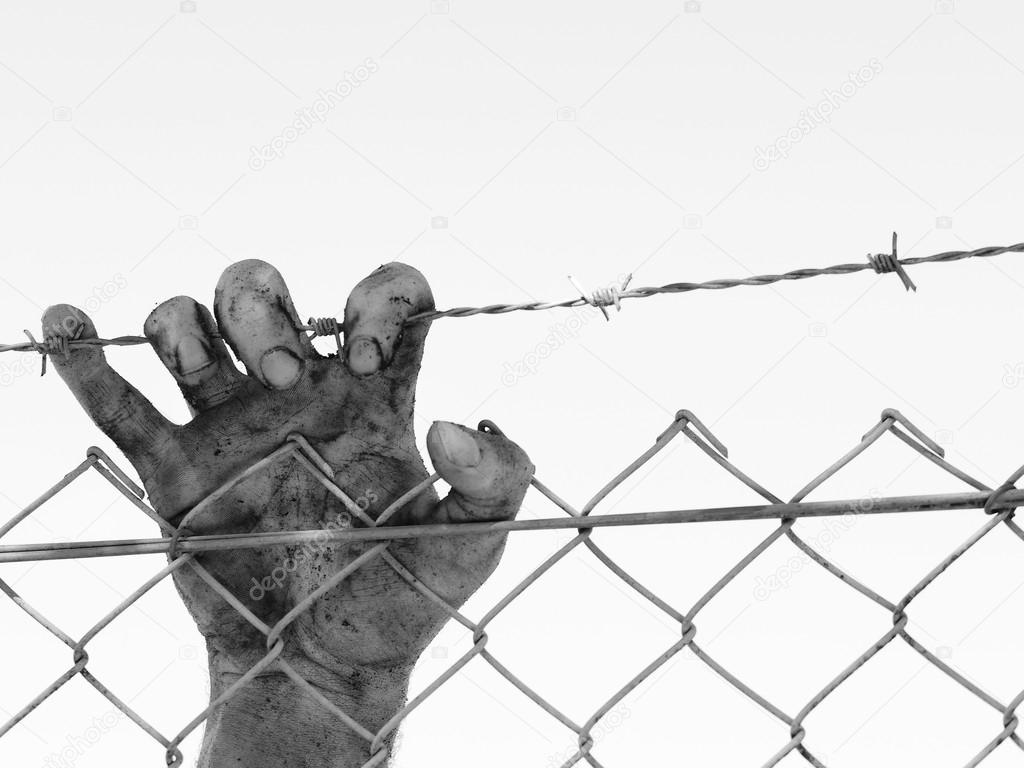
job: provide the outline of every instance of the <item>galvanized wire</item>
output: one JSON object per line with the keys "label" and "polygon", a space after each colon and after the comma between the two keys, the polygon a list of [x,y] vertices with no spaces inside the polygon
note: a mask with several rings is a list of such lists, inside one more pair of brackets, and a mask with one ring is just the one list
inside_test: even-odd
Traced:
{"label": "galvanized wire", "polygon": [[[778,749],[762,763],[769,768],[794,753],[818,768],[826,765],[807,743],[806,719],[821,703],[874,658],[885,647],[899,639],[947,677],[999,714],[998,727],[967,765],[976,767],[1006,740],[1024,750],[1016,711],[1024,700],[1024,690],[1005,704],[925,648],[908,630],[908,608],[915,599],[984,538],[1003,526],[1024,542],[1024,531],[1013,520],[1015,507],[1024,503],[1024,492],[1015,486],[1024,474],[1023,466],[994,490],[948,462],[939,446],[897,411],[889,409],[850,451],[814,477],[786,503],[735,465],[721,441],[689,411],[682,411],[649,447],[577,509],[534,476],[531,485],[567,517],[496,524],[463,523],[450,526],[386,526],[393,514],[440,479],[435,473],[408,490],[373,519],[334,482],[334,471],[306,438],[297,435],[205,497],[175,526],[162,518],[144,500],[144,492],[100,449],[90,448],[84,461],[0,528],[0,538],[92,468],[161,527],[163,549],[143,549],[136,543],[101,542],[104,555],[160,551],[169,553],[169,562],[77,640],[59,629],[1,578],[0,589],[33,619],[72,650],[72,665],[0,727],[1,738],[75,676],[81,676],[165,749],[167,765],[177,768],[184,760],[179,744],[221,706],[265,670],[281,671],[367,744],[363,768],[383,765],[388,760],[390,737],[405,719],[468,664],[478,658],[575,736],[578,747],[561,768],[584,763],[599,768],[594,730],[618,704],[679,653],[686,651],[783,725]],[[771,545],[784,538],[838,580],[882,609],[881,617],[891,625],[871,645],[823,685],[793,716],[738,677],[697,642],[697,619],[703,610]],[[379,729],[369,729],[325,697],[283,659],[288,627],[317,601],[366,564],[381,560],[412,588],[471,633],[473,645]],[[602,566],[678,625],[679,639],[626,680],[581,723],[576,722],[488,650],[488,628],[495,619],[567,555],[583,546]],[[264,656],[173,736],[164,735],[89,672],[87,644],[159,582],[183,567],[190,568],[266,639]],[[269,626],[195,560],[196,542],[207,541],[212,549],[234,548],[235,539],[250,547],[282,543],[277,539],[236,536],[204,537],[191,535],[188,524],[214,507],[218,499],[259,470],[289,459],[311,474],[367,526],[339,533],[372,535],[377,542],[297,603],[274,626]],[[914,510],[983,509],[984,524],[897,600],[890,600],[838,566],[793,530],[799,518],[824,514],[876,514]],[[779,525],[710,586],[685,613],[635,578],[594,541],[594,532],[610,517],[619,525],[779,518]],[[388,548],[392,541],[417,535],[480,535],[501,530],[552,529],[536,523],[557,520],[578,533],[536,567],[476,622],[439,596]],[[611,493],[680,436],[687,438],[724,471],[768,502],[762,506],[617,515],[592,515]],[[888,433],[974,490],[968,493],[813,503],[805,499]],[[55,544],[0,547],[0,562],[47,559],[52,550],[83,557],[93,553]],[[501,433],[487,421],[480,428]]]}
{"label": "galvanized wire", "polygon": [[[1024,243],[1005,246],[991,246],[970,250],[948,251],[922,257],[896,258],[896,236],[894,232],[892,252],[887,254],[868,254],[866,262],[847,263],[821,268],[803,268],[779,274],[767,274],[742,278],[719,279],[701,282],[677,282],[655,287],[630,288],[609,286],[585,295],[562,301],[537,301],[495,304],[478,307],[461,307],[417,313],[406,319],[408,325],[442,318],[505,314],[518,311],[540,311],[558,308],[593,306],[604,312],[607,306],[619,306],[622,301],[664,294],[677,294],[700,290],[720,290],[743,286],[763,286],[785,281],[793,281],[828,275],[843,275],[872,270],[880,274],[896,272],[907,288],[917,289],[906,274],[905,267],[925,263],[947,263],[972,258],[985,258],[1003,254],[1024,252]],[[129,335],[107,339],[103,338],[83,339],[54,336],[38,341],[26,330],[29,341],[0,345],[0,352],[15,351],[35,351],[43,355],[44,373],[46,356],[65,353],[72,348],[88,346],[130,346],[148,344],[149,340],[143,336]],[[311,318],[297,329],[310,333],[311,337],[333,336],[340,350],[344,324],[334,317]]]}

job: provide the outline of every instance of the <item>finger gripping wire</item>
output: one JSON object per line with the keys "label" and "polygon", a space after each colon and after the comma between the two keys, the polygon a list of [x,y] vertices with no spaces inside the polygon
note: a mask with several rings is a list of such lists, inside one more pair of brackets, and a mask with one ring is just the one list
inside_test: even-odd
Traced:
{"label": "finger gripping wire", "polygon": [[41,376],[45,375],[47,368],[47,357],[52,354],[61,354],[66,360],[70,355],[70,341],[78,339],[84,327],[79,322],[70,336],[59,333],[51,333],[45,334],[43,342],[38,342],[28,329],[23,329],[32,347],[42,355],[41,368]]}

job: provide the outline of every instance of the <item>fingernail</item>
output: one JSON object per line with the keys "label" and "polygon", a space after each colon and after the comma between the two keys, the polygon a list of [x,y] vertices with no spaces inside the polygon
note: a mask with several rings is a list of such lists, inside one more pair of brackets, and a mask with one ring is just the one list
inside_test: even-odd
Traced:
{"label": "fingernail", "polygon": [[382,366],[383,358],[379,344],[375,339],[367,336],[360,336],[353,339],[346,344],[346,358],[350,370],[357,375],[366,375],[374,373],[380,370]]}
{"label": "fingernail", "polygon": [[454,465],[466,468],[477,466],[481,460],[481,452],[475,439],[454,425],[443,422],[437,422],[437,433],[446,457]]}
{"label": "fingernail", "polygon": [[301,375],[303,367],[303,363],[291,350],[285,347],[276,347],[266,352],[260,360],[260,370],[265,383],[269,386],[276,389],[286,389],[293,385]]}
{"label": "fingernail", "polygon": [[213,360],[204,342],[196,336],[188,335],[181,340],[176,347],[177,363],[178,372],[184,376],[198,372],[212,364]]}

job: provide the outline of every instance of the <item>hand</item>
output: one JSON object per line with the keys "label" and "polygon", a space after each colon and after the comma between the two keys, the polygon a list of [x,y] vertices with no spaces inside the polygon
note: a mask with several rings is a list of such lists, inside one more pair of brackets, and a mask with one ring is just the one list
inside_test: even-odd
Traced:
{"label": "hand", "polygon": [[[373,518],[428,474],[415,446],[413,427],[414,388],[429,324],[404,322],[409,316],[434,308],[430,289],[420,272],[399,262],[382,266],[354,287],[344,311],[344,350],[325,359],[313,350],[279,271],[263,261],[245,260],[226,269],[215,292],[214,315],[190,297],[175,297],[158,306],[145,322],[144,333],[187,399],[194,418],[184,426],[171,423],[109,365],[99,346],[73,346],[68,356],[52,355],[52,363],[88,414],[132,462],[157,512],[176,526],[191,508],[230,478],[281,446],[291,433],[301,433],[335,470],[335,482]],[[403,706],[413,663],[449,617],[378,557],[365,564],[300,615],[285,631],[282,658],[331,701],[374,734]],[[203,768],[359,766],[369,757],[368,743],[272,665],[209,717],[200,764]],[[440,502],[430,487],[387,521],[398,525],[512,518],[517,513],[534,469],[522,449],[500,436],[436,421],[426,436],[432,465],[453,490]],[[292,457],[284,457],[252,475],[187,524],[194,534],[284,531],[362,525],[318,480]],[[196,559],[264,622],[272,627],[289,609],[375,543],[280,546],[201,554]],[[267,654],[266,639],[188,566],[175,571],[176,584],[207,643],[213,698]],[[451,606],[460,606],[493,571],[504,547],[503,534],[444,538],[394,540],[387,550]],[[43,334],[96,338],[96,327],[79,308],[56,304],[43,314]],[[225,340],[247,371],[241,374],[228,354]]]}

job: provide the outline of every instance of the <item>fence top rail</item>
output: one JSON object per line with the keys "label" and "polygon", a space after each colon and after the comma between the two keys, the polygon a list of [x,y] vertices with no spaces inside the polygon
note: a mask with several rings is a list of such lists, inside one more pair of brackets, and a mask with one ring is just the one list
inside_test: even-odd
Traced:
{"label": "fence top rail", "polygon": [[[397,526],[374,528],[339,528],[245,534],[184,535],[178,539],[176,550],[179,554],[257,548],[289,544],[321,544],[346,541],[375,541],[462,535],[483,535],[516,531],[576,529],[580,531],[603,527],[809,518],[830,516],[951,511],[985,509],[990,513],[1024,505],[1024,489],[1013,488],[1003,492],[993,501],[993,491],[981,491],[802,502],[669,510],[574,517]],[[172,545],[172,538],[137,539],[0,545],[0,563],[103,557],[167,553]]]}

